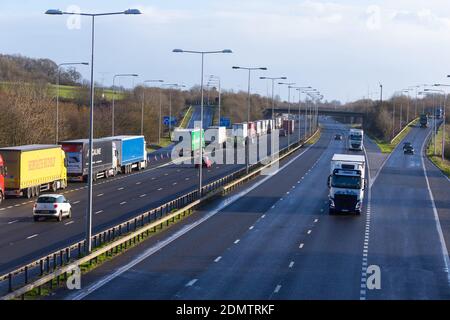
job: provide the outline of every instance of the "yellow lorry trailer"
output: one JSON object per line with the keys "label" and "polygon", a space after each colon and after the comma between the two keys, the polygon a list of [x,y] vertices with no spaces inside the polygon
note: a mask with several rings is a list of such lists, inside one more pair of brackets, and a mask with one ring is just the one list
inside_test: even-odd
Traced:
{"label": "yellow lorry trailer", "polygon": [[5,196],[23,196],[30,198],[38,195],[43,191],[55,191],[66,188],[67,184],[67,172],[66,165],[65,154],[60,145],[27,145],[23,146],[0,148],[0,154],[3,158],[6,170],[5,181]]}

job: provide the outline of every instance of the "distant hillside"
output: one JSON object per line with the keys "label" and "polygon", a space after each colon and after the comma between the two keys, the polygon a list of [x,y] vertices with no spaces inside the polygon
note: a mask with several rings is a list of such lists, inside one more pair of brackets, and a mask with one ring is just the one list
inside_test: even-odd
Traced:
{"label": "distant hillside", "polygon": [[[0,54],[0,81],[15,82],[21,81],[28,82],[37,82],[56,83],[57,71],[57,64],[53,61],[49,59],[38,59],[30,58],[19,55],[6,55]],[[76,85],[81,83],[82,79],[81,74],[72,68],[61,69],[61,84],[68,85]]]}

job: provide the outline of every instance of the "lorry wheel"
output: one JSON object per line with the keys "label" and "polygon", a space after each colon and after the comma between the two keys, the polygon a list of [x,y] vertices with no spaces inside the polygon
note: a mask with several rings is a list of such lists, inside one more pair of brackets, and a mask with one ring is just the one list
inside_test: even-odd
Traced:
{"label": "lorry wheel", "polygon": [[0,192],[0,204],[1,204],[4,198],[3,194],[4,193]]}
{"label": "lorry wheel", "polygon": [[52,192],[56,192],[57,190],[57,182],[56,181],[52,183],[52,187],[51,188]]}
{"label": "lorry wheel", "polygon": [[58,216],[57,219],[58,222],[61,222],[62,220],[62,211],[61,211]]}
{"label": "lorry wheel", "polygon": [[71,219],[72,217],[72,213],[71,208],[69,211],[68,218]]}
{"label": "lorry wheel", "polygon": [[38,216],[34,216],[33,219],[35,222],[39,221],[39,217]]}
{"label": "lorry wheel", "polygon": [[35,196],[38,197],[39,197],[40,193],[40,186],[36,186],[35,189]]}
{"label": "lorry wheel", "polygon": [[331,209],[330,207],[329,211],[329,215],[335,215],[336,213],[335,209]]}
{"label": "lorry wheel", "polygon": [[31,188],[27,188],[25,197],[29,199],[32,197],[32,190]]}

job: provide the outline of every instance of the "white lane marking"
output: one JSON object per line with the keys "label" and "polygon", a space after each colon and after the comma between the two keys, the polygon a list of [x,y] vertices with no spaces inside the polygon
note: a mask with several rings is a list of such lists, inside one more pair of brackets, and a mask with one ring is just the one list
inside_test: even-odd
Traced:
{"label": "white lane marking", "polygon": [[146,194],[142,194],[141,196],[140,194],[140,198],[146,197]]}
{"label": "white lane marking", "polygon": [[429,135],[433,133],[431,131],[427,136],[422,145],[421,152],[421,158],[422,166],[424,173],[427,187],[432,206],[433,211],[434,215],[435,223],[439,238],[440,242],[442,255],[445,266],[445,271],[447,274],[447,279],[449,285],[450,283],[450,276],[449,271],[450,263],[448,250],[444,238],[441,225],[434,198],[430,185],[428,177],[427,171],[424,160],[424,151],[425,145],[428,140]]}
{"label": "white lane marking", "polygon": [[281,287],[281,285],[277,285],[274,291],[274,293],[278,293],[280,291]]}
{"label": "white lane marking", "polygon": [[124,190],[124,187],[121,187],[117,189],[119,191]]}
{"label": "white lane marking", "polygon": [[294,265],[294,261],[291,261],[289,265],[289,268],[292,268]]}
{"label": "white lane marking", "polygon": [[140,185],[142,183],[140,182],[136,182],[136,185]]}
{"label": "white lane marking", "polygon": [[218,257],[214,260],[215,263],[216,261],[216,263],[220,261],[222,257],[220,256]]}
{"label": "white lane marking", "polygon": [[6,210],[6,208],[1,208],[0,211],[2,211]]}
{"label": "white lane marking", "polygon": [[27,239],[31,239],[38,236],[38,234],[33,234],[35,235],[32,235],[26,238]]}
{"label": "white lane marking", "polygon": [[190,180],[190,178],[185,178],[186,181]]}
{"label": "white lane marking", "polygon": [[158,188],[157,191],[159,191],[163,190],[163,188]]}
{"label": "white lane marking", "polygon": [[308,230],[307,233],[308,235],[311,234],[312,230]]}
{"label": "white lane marking", "polygon": [[96,196],[99,197],[100,197],[104,195],[105,194],[101,193]]}
{"label": "white lane marking", "polygon": [[119,204],[122,205],[123,205],[127,203],[128,202],[124,201]]}
{"label": "white lane marking", "polygon": [[301,249],[304,247],[304,243],[301,243],[299,246],[300,250]]}
{"label": "white lane marking", "polygon": [[314,222],[315,223],[317,223],[319,219],[315,219]]}
{"label": "white lane marking", "polygon": [[19,221],[20,220],[14,220],[12,221],[11,221],[7,223],[8,225],[13,224]]}
{"label": "white lane marking", "polygon": [[74,223],[74,221],[70,221],[64,224],[66,225],[66,226]]}
{"label": "white lane marking", "polygon": [[249,230],[251,230],[255,227],[253,226],[249,227]]}
{"label": "white lane marking", "polygon": [[265,218],[266,216],[264,213],[261,217],[261,218]]}
{"label": "white lane marking", "polygon": [[174,182],[173,185],[177,185],[177,182]]}
{"label": "white lane marking", "polygon": [[[121,267],[114,272],[93,283],[93,284],[86,288],[80,290],[72,295],[68,296],[67,299],[72,300],[80,300],[84,298],[94,291],[102,287],[108,283],[146,259],[150,256],[159,251],[185,234],[213,216],[231,204],[238,200],[270,179],[276,174],[282,171],[308,151],[313,145],[310,145],[299,154],[286,163],[276,171],[273,175],[269,175],[252,185],[238,193],[223,201],[202,218],[186,226],[171,236],[146,250],[141,254],[127,264]],[[241,240],[237,239],[234,243],[236,244]]]}
{"label": "white lane marking", "polygon": [[79,201],[75,201],[71,204],[75,205],[81,202]]}
{"label": "white lane marking", "polygon": [[99,214],[103,212],[103,210],[98,210],[100,211],[96,211],[95,214]]}
{"label": "white lane marking", "polygon": [[190,281],[186,284],[186,287],[190,287],[194,285],[198,280],[199,279],[194,279]]}
{"label": "white lane marking", "polygon": [[9,209],[13,208],[13,206],[8,206],[7,209]]}

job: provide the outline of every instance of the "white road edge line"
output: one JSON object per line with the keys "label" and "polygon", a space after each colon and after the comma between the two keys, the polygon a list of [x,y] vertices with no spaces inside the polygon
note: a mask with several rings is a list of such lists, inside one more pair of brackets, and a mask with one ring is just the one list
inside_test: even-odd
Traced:
{"label": "white road edge line", "polygon": [[[286,163],[276,171],[273,175],[269,175],[252,185],[227,199],[224,200],[207,214],[200,219],[192,223],[187,225],[171,236],[146,250],[131,261],[113,272],[74,294],[68,296],[65,300],[80,300],[102,287],[149,257],[162,249],[185,234],[216,214],[231,204],[238,200],[270,179],[278,173],[289,166],[308,151],[315,143],[307,147],[299,154]],[[240,241],[237,239],[234,244]]]}
{"label": "white road edge line", "polygon": [[447,247],[445,242],[439,217],[435,203],[434,197],[432,193],[428,177],[424,159],[425,159],[424,150],[426,144],[432,132],[431,130],[430,132],[426,137],[422,145],[421,152],[421,161],[424,172],[426,183],[430,198],[432,205],[435,221],[436,227],[439,237],[444,262],[447,275],[447,281],[450,286],[450,279],[449,268],[450,264],[448,252]]}

